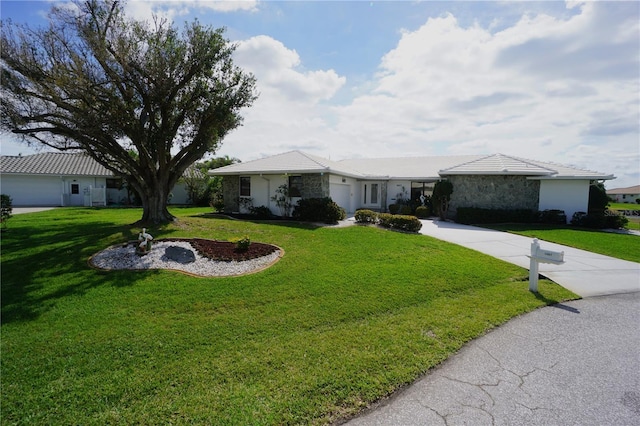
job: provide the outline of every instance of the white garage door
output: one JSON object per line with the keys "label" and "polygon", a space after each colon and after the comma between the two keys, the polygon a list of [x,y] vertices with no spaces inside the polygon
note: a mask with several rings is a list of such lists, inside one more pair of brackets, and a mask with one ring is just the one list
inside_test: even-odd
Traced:
{"label": "white garage door", "polygon": [[15,176],[4,174],[1,180],[1,193],[11,196],[13,206],[60,206],[61,202],[62,184],[60,178],[47,176],[43,177],[27,176]]}
{"label": "white garage door", "polygon": [[335,183],[330,185],[330,192],[332,200],[336,202],[339,206],[343,208],[349,213],[353,213],[351,210],[351,186],[347,184],[339,184]]}

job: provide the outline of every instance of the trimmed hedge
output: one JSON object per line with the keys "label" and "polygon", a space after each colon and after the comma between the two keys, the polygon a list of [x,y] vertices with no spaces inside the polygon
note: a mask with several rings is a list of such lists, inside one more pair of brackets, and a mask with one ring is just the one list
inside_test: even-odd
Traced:
{"label": "trimmed hedge", "polygon": [[322,222],[329,224],[333,224],[346,218],[346,211],[342,208],[329,197],[325,197],[323,198],[316,198],[300,199],[294,209],[293,214],[293,218],[301,221]]}
{"label": "trimmed hedge", "polygon": [[617,214],[608,210],[606,210],[604,215],[598,214],[588,214],[585,212],[575,212],[571,221],[571,225],[596,229],[618,229],[623,228],[628,224],[628,220],[625,216]]}
{"label": "trimmed hedge", "polygon": [[384,227],[394,229],[410,232],[417,232],[422,228],[422,224],[418,218],[414,216],[404,215],[394,215],[387,213],[382,213],[378,215],[379,224]]}
{"label": "trimmed hedge", "polygon": [[456,218],[456,222],[464,224],[512,223],[531,223],[535,221],[535,215],[532,210],[524,209],[516,209],[512,210],[504,209],[491,209],[471,207],[461,207],[457,209]]}
{"label": "trimmed hedge", "polygon": [[355,211],[355,219],[357,223],[372,224],[377,223],[378,219],[378,213],[371,210],[364,209]]}

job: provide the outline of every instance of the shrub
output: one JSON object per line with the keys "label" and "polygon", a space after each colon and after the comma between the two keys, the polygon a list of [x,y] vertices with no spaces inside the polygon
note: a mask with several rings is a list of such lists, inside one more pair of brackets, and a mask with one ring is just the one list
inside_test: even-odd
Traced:
{"label": "shrub", "polygon": [[322,222],[330,224],[337,223],[338,221],[346,218],[346,211],[335,203],[332,199],[328,197],[316,198],[300,199],[297,204],[293,212],[293,217],[298,220],[316,222]]}
{"label": "shrub", "polygon": [[445,220],[448,210],[449,204],[453,190],[453,186],[451,182],[447,180],[442,180],[437,182],[434,186],[432,197],[433,208],[437,213],[442,220]]}
{"label": "shrub", "polygon": [[605,224],[606,228],[618,229],[625,228],[629,221],[628,218],[623,215],[607,210],[605,216]]}
{"label": "shrub", "polygon": [[400,206],[400,210],[399,213],[402,215],[411,215],[412,213],[412,209],[410,205],[405,205],[407,204]]}
{"label": "shrub", "polygon": [[428,218],[430,215],[430,210],[428,207],[424,206],[418,206],[416,209],[415,213],[416,217],[424,219],[424,218]]}
{"label": "shrub", "polygon": [[418,218],[414,216],[404,215],[394,215],[387,213],[382,213],[378,215],[379,223],[383,227],[405,231],[410,232],[417,232],[422,228],[422,224]]}
{"label": "shrub", "polygon": [[355,213],[355,219],[357,223],[362,223],[369,224],[376,223],[378,219],[378,213],[375,212],[371,210],[361,209],[363,210],[357,210]]}
{"label": "shrub", "polygon": [[537,213],[537,222],[545,224],[560,224],[564,225],[567,223],[567,219],[566,215],[564,211],[555,209],[545,210]]}
{"label": "shrub", "polygon": [[611,228],[616,229],[623,228],[628,224],[628,220],[625,216],[614,213],[608,210],[606,210],[604,214],[593,213],[589,214],[585,212],[577,212],[572,216],[571,223],[572,225],[577,226],[595,229],[600,229]]}
{"label": "shrub", "polygon": [[398,204],[390,204],[388,207],[389,213],[392,214],[397,214],[399,211],[401,206]]}
{"label": "shrub", "polygon": [[258,219],[268,219],[272,217],[272,215],[271,211],[268,207],[263,205],[264,206],[254,207],[250,208],[250,210],[251,214],[255,215]]}
{"label": "shrub", "polygon": [[466,224],[506,223],[529,223],[533,222],[534,216],[532,211],[527,209],[490,209],[471,207],[461,207],[457,209],[456,218],[456,222]]}
{"label": "shrub", "polygon": [[0,221],[2,225],[2,229],[7,229],[7,222],[12,216],[12,199],[9,195],[1,194],[0,197]]}

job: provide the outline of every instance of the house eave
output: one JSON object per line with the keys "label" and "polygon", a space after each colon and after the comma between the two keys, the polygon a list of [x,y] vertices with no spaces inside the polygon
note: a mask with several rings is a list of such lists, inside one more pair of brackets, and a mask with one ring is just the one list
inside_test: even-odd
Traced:
{"label": "house eave", "polygon": [[561,176],[533,176],[526,178],[529,180],[610,180],[617,178],[613,175],[584,175],[578,176],[574,175],[568,176],[570,175],[565,175]]}

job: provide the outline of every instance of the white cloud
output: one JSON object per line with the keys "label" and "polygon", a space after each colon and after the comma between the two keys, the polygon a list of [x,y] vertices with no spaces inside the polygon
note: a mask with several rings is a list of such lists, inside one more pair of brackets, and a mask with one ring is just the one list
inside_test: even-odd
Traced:
{"label": "white cloud", "polygon": [[612,173],[612,154],[627,152],[629,173],[637,172],[640,161],[639,133],[638,28],[637,17],[622,10],[609,10],[607,5],[589,3],[578,7],[577,14],[566,20],[545,15],[525,16],[512,26],[494,34],[480,26],[461,27],[453,15],[431,18],[416,31],[403,33],[398,45],[382,58],[374,86],[370,93],[357,97],[349,105],[336,108],[339,119],[336,133],[349,136],[349,151],[365,153],[375,151],[378,156],[392,155],[494,153],[499,152],[537,159],[571,163]]}
{"label": "white cloud", "polygon": [[219,12],[252,11],[251,12],[258,10],[258,0],[183,0],[179,1],[173,0],[131,0],[125,4],[125,10],[128,16],[140,20],[152,20],[154,14],[158,16],[172,21],[177,17],[189,14],[193,9],[206,11],[211,10]]}
{"label": "white cloud", "polygon": [[318,151],[331,142],[330,113],[324,101],[331,99],[346,82],[346,78],[337,74],[334,70],[306,70],[298,53],[273,38],[262,35],[240,42],[234,54],[234,62],[245,70],[255,75],[260,96],[253,106],[244,113],[245,121],[244,126],[228,136],[225,140],[219,154],[239,156],[245,160],[278,153],[288,150],[297,149],[328,154],[328,150]]}

